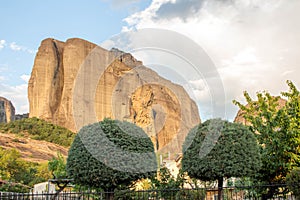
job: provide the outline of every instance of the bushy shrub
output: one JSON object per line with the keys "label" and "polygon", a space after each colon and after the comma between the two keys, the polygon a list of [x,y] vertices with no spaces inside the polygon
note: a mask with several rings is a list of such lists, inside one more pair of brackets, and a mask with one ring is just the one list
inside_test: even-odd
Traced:
{"label": "bushy shrub", "polygon": [[288,186],[289,190],[291,190],[294,195],[295,195],[296,199],[300,200],[300,168],[296,168],[294,169],[289,173],[291,174],[288,174],[286,178],[286,182]]}
{"label": "bushy shrub", "polygon": [[76,134],[67,129],[50,123],[45,121],[45,120],[40,119],[33,117],[35,118],[27,118],[19,120],[14,121],[6,124],[2,123],[0,125],[0,130],[7,133],[12,133],[16,134],[20,136],[25,136],[23,135],[28,134],[32,139],[39,140],[43,140],[60,145],[68,147],[70,146]]}
{"label": "bushy shrub", "polygon": [[15,149],[4,149],[0,147],[0,176],[2,180],[6,183],[0,187],[0,191],[19,192],[29,192],[30,189],[34,184],[48,180],[50,177],[46,175],[48,174],[48,170],[43,170],[42,164],[35,163],[26,161],[21,159],[21,154]]}
{"label": "bushy shrub", "polygon": [[144,178],[148,178],[154,176],[156,172],[157,166],[156,158],[153,145],[150,138],[145,133],[143,130],[135,125],[128,122],[121,122],[117,120],[105,119],[103,121],[83,127],[76,136],[70,148],[67,160],[67,171],[70,178],[73,178],[75,183],[93,188],[101,188],[106,191],[112,191],[121,186],[127,186],[134,181]]}

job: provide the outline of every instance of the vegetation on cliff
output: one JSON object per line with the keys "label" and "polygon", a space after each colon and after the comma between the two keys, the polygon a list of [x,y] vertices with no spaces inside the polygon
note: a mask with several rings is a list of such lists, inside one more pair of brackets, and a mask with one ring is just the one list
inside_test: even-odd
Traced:
{"label": "vegetation on cliff", "polygon": [[35,118],[30,118],[19,120],[14,121],[6,124],[7,123],[0,123],[0,131],[4,132],[5,133],[13,133],[18,135],[19,136],[24,136],[29,137],[32,139],[38,140],[42,140],[60,145],[67,147],[69,147],[71,144],[76,134],[67,129],[50,123],[45,121],[45,120],[40,119],[33,117]]}

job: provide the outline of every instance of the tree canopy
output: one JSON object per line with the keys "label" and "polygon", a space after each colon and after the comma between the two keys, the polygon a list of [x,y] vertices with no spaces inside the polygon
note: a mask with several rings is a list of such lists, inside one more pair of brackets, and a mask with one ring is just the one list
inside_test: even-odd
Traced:
{"label": "tree canopy", "polygon": [[243,116],[248,123],[251,130],[257,133],[256,135],[259,142],[262,156],[262,163],[263,165],[257,178],[263,184],[284,184],[287,174],[295,167],[299,167],[300,163],[300,93],[291,81],[287,81],[289,88],[289,92],[282,92],[282,95],[287,99],[285,105],[279,106],[279,97],[274,97],[268,92],[261,92],[257,93],[257,99],[255,102],[246,91],[244,95],[247,102],[246,106],[241,104],[240,102],[234,101],[235,104],[239,106],[244,113]]}
{"label": "tree canopy", "polygon": [[48,162],[48,169],[51,173],[53,177],[51,178],[56,179],[65,179],[67,178],[66,167],[66,163],[65,159],[61,153],[59,152],[57,153],[57,157],[58,158],[54,157]]}
{"label": "tree canopy", "polygon": [[156,156],[152,142],[142,129],[131,123],[127,122],[121,122],[117,120],[105,119],[103,121],[83,127],[76,136],[70,148],[66,167],[69,177],[74,179],[75,183],[93,188],[101,188],[107,191],[112,191],[121,185],[127,186],[133,181],[144,178],[148,178],[155,176],[157,168]]}
{"label": "tree canopy", "polygon": [[42,167],[43,166],[36,163],[29,162],[21,159],[21,154],[15,149],[4,149],[0,147],[0,180],[4,180],[8,184],[5,184],[0,187],[0,191],[19,192],[28,192],[31,187],[36,183],[47,180],[48,178],[47,174],[47,170],[41,175]]}
{"label": "tree canopy", "polygon": [[[254,133],[250,131],[247,127],[241,124],[233,123],[219,119],[212,119],[200,124],[192,129],[189,133],[183,145],[183,151],[182,167],[183,171],[187,172],[190,177],[199,179],[205,181],[213,181],[218,180],[219,189],[223,186],[223,178],[253,176],[259,169],[261,165],[260,158],[259,149]],[[208,148],[210,145],[210,152],[202,153],[204,148]],[[212,133],[214,135],[218,134],[218,137],[212,137]]]}

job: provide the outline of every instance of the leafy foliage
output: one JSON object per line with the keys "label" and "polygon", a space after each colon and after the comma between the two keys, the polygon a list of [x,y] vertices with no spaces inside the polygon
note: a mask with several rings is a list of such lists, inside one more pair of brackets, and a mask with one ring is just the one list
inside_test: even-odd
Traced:
{"label": "leafy foliage", "polygon": [[66,167],[66,161],[65,159],[60,152],[58,152],[57,157],[58,158],[53,157],[48,163],[48,168],[52,175],[54,179],[63,179],[67,178]]}
{"label": "leafy foliage", "polygon": [[[259,151],[254,134],[244,126],[240,124],[231,123],[223,120],[224,124],[221,130],[221,135],[213,148],[206,156],[201,158],[199,154],[202,145],[206,137],[209,133],[209,127],[213,120],[209,120],[197,126],[196,134],[193,139],[193,141],[183,154],[182,165],[183,171],[186,171],[190,177],[197,178],[204,181],[209,181],[218,180],[219,178],[223,178],[251,176],[260,168],[260,158]],[[191,137],[190,132],[187,137]],[[217,121],[221,119],[213,119]]]}
{"label": "leafy foliage", "polygon": [[[254,176],[255,172],[258,171],[261,165],[259,150],[254,134],[246,127],[244,125],[232,123],[218,119],[211,119],[197,126],[190,131],[183,145],[184,153],[183,151],[182,167],[183,171],[187,172],[190,177],[199,179],[205,181],[211,181],[218,180],[219,194],[220,198],[222,189],[224,178]],[[208,144],[213,145],[210,152],[205,155],[201,155],[201,150],[203,147],[207,147]],[[215,132],[219,132],[220,134],[218,139],[210,136],[210,134],[215,134]],[[219,127],[212,127],[219,123]]]}
{"label": "leafy foliage", "polygon": [[180,187],[183,187],[183,185],[185,181],[184,175],[182,171],[181,170],[176,179],[171,173],[167,167],[161,167],[156,176],[152,178],[151,177],[152,189],[153,189],[161,191],[160,193],[160,197],[166,199],[174,199],[179,191]]}
{"label": "leafy foliage", "polygon": [[52,178],[52,174],[50,170],[49,172],[48,165],[49,165],[48,163],[50,162],[46,161],[48,162],[39,163],[36,169],[37,169],[36,178],[35,184],[36,183],[40,183],[48,180]]}
{"label": "leafy foliage", "polygon": [[288,174],[286,178],[286,182],[289,188],[293,193],[296,197],[297,200],[299,200],[300,198],[300,168],[296,168],[294,169],[289,173],[291,174]]}
{"label": "leafy foliage", "polygon": [[3,192],[11,192],[24,193],[29,192],[30,189],[31,188],[25,185],[16,183],[9,182],[6,184],[4,184],[0,186],[0,191]]}
{"label": "leafy foliage", "polygon": [[1,185],[1,191],[20,192],[29,191],[29,188],[33,186],[36,183],[44,181],[50,178],[46,176],[46,173],[43,173],[43,176],[41,176],[41,165],[37,163],[28,162],[21,159],[20,153],[15,149],[4,149],[0,147],[0,177],[2,180],[6,180],[8,184]]}
{"label": "leafy foliage", "polygon": [[287,81],[289,88],[289,92],[283,92],[282,95],[286,97],[287,101],[281,109],[279,106],[279,97],[272,97],[269,92],[257,93],[257,101],[252,100],[248,93],[244,91],[244,95],[247,102],[247,107],[238,102],[233,102],[240,107],[240,109],[245,112],[243,116],[249,124],[251,130],[257,133],[256,135],[260,145],[260,149],[262,156],[262,163],[263,165],[256,179],[258,181],[262,184],[285,184],[285,178],[290,171],[295,167],[299,166],[300,162],[300,96],[299,92],[291,81]]}
{"label": "leafy foliage", "polygon": [[[144,178],[148,178],[155,175],[157,166],[153,145],[149,137],[145,134],[143,130],[131,123],[108,119],[104,119],[103,121],[83,127],[76,136],[71,146],[67,160],[67,170],[69,177],[74,179],[75,183],[93,188],[101,188],[107,191],[112,191],[118,187],[127,186],[132,182]],[[143,155],[142,159],[138,160],[136,155]],[[148,171],[149,166],[152,166],[153,171]]]}
{"label": "leafy foliage", "polygon": [[65,128],[55,125],[45,121],[34,117],[35,118],[28,118],[14,121],[6,124],[4,123],[0,123],[0,130],[4,132],[18,134],[16,135],[24,136],[24,134],[29,134],[32,139],[39,140],[43,140],[64,146],[69,147],[71,144],[75,136],[75,134],[69,130]]}
{"label": "leafy foliage", "polygon": [[177,176],[178,177],[175,177],[173,176],[168,168],[164,166],[165,167],[161,167],[156,176],[153,178],[151,180],[153,188],[154,189],[160,190],[177,189],[182,188],[186,180],[185,174],[181,169],[179,172]]}

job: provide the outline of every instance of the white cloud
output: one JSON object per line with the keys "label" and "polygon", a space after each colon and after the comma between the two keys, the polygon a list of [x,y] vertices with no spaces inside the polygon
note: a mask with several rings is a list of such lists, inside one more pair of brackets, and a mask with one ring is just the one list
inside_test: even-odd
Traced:
{"label": "white cloud", "polygon": [[[229,119],[233,119],[236,113],[237,108],[230,102],[234,99],[241,100],[244,89],[254,95],[256,91],[268,90],[275,95],[287,89],[285,81],[288,79],[291,80],[300,88],[300,81],[298,76],[300,73],[300,31],[300,15],[299,11],[300,7],[300,1],[294,0],[287,1],[281,0],[235,0],[231,1],[207,0],[191,0],[188,4],[184,4],[185,0],[178,0],[174,1],[166,0],[153,0],[151,5],[147,8],[128,17],[124,20],[128,25],[122,29],[125,31],[134,29],[153,28],[169,29],[185,35],[189,37],[203,47],[214,62],[218,69],[225,88],[226,96],[226,102],[218,102],[218,99],[213,100],[218,104],[222,103],[226,105]],[[196,90],[197,97],[201,98],[200,90]],[[202,108],[200,103],[200,114]]]}
{"label": "white cloud", "polygon": [[24,47],[18,45],[14,42],[13,41],[10,45],[10,48],[14,51],[19,51],[24,49]]}
{"label": "white cloud", "polygon": [[200,80],[190,80],[189,82],[191,85],[193,89],[202,90],[204,90],[207,86],[207,85],[204,80],[198,79]]}
{"label": "white cloud", "polygon": [[190,80],[189,82],[189,86],[191,87],[194,97],[195,95],[195,100],[200,102],[205,103],[210,102],[211,98],[211,91],[207,83],[203,79],[199,79],[197,80]]}
{"label": "white cloud", "polygon": [[19,114],[24,113],[28,113],[29,111],[28,101],[27,96],[27,84],[23,84],[15,86],[10,86],[5,84],[1,84],[0,82],[0,88],[1,88],[0,92],[0,96],[4,97],[11,101],[13,104],[16,110],[16,113]]}
{"label": "white cloud", "polygon": [[255,56],[256,51],[253,47],[249,47],[241,51],[235,56],[231,59],[227,60],[224,61],[224,65],[247,65],[256,64],[260,61],[259,60],[256,55]]}
{"label": "white cloud", "polygon": [[1,88],[0,92],[0,96],[5,98],[11,101],[15,108],[17,114],[28,113],[29,111],[29,105],[27,97],[27,90],[28,84],[27,84],[30,77],[29,75],[24,74],[19,77],[25,82],[24,84],[16,85],[9,85],[4,82],[5,81],[1,82],[1,80],[7,80],[7,77],[0,76],[0,88]]}
{"label": "white cloud", "polygon": [[21,51],[26,52],[30,54],[34,54],[38,51],[37,50],[33,50],[23,46],[21,46],[17,44],[15,43],[17,42],[13,42],[9,43],[9,46],[6,40],[1,39],[0,42],[0,50],[4,48],[8,45],[9,48],[14,51]]}
{"label": "white cloud", "polygon": [[18,45],[18,44],[15,43],[17,42],[11,42],[9,46],[11,50],[16,51],[21,51],[26,52],[30,54],[34,54],[38,51],[30,49],[26,47]]}
{"label": "white cloud", "polygon": [[136,28],[140,28],[138,27],[141,21],[148,24],[146,26],[152,23],[152,18],[155,17],[155,14],[163,4],[170,2],[172,1],[170,0],[153,0],[149,7],[145,9],[146,10],[134,14],[124,19],[125,22],[130,26],[136,26]]}
{"label": "white cloud", "polygon": [[294,73],[294,70],[288,70],[284,72],[280,75],[282,76],[286,76],[292,73]]}
{"label": "white cloud", "polygon": [[0,50],[4,48],[6,45],[6,41],[4,40],[0,40]]}
{"label": "white cloud", "polygon": [[21,79],[27,83],[28,83],[29,79],[30,79],[30,75],[24,74],[20,76]]}

